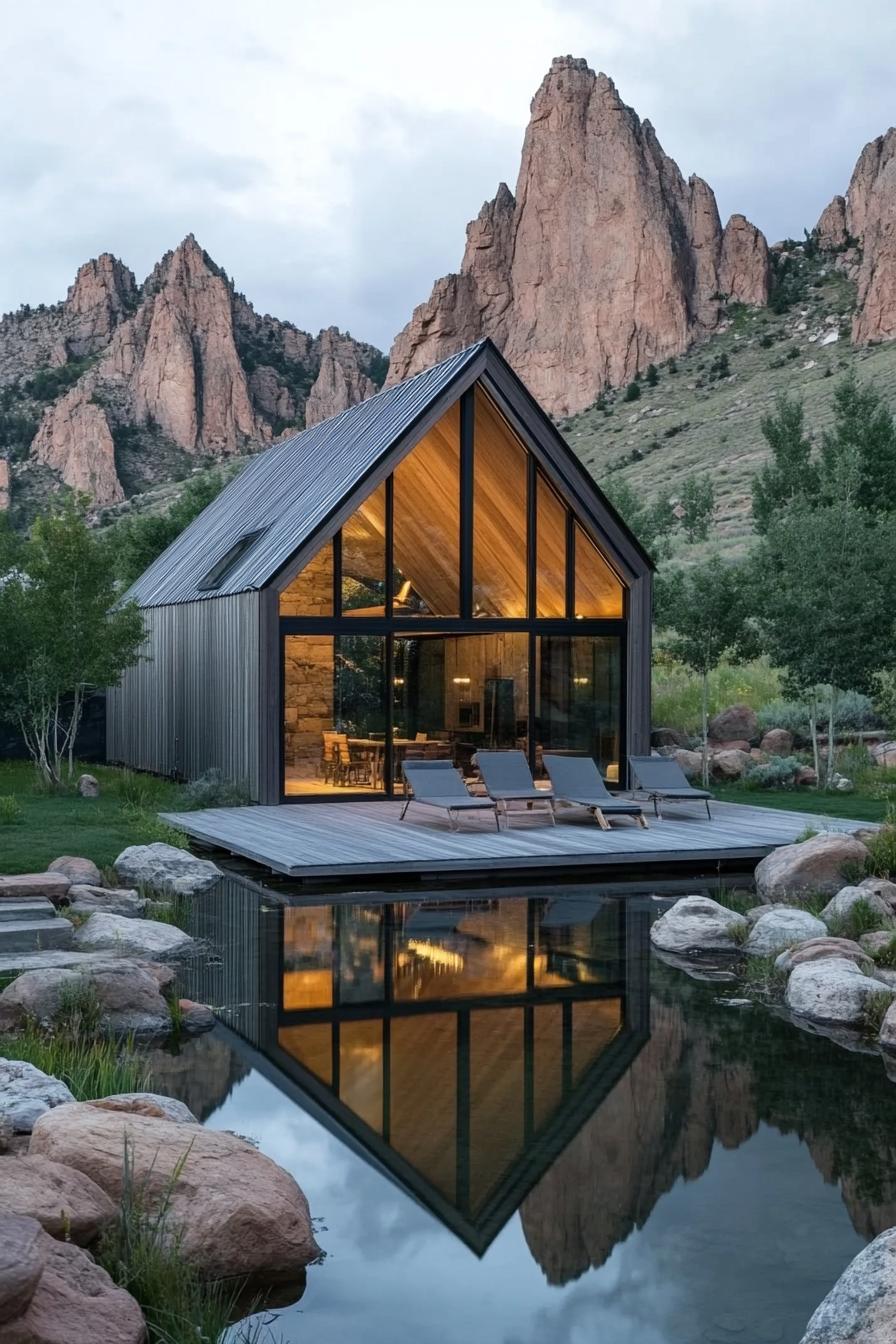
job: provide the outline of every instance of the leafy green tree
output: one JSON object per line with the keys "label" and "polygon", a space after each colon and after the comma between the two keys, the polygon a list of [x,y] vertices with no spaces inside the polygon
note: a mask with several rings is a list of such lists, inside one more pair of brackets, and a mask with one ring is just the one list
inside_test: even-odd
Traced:
{"label": "leafy green tree", "polygon": [[896,513],[896,421],[880,394],[872,385],[859,383],[854,371],[850,371],[837,385],[834,395],[834,426],[822,437],[821,462],[825,496],[828,501],[847,498],[872,512]]}
{"label": "leafy green tree", "polygon": [[177,500],[162,514],[146,513],[127,518],[112,525],[105,534],[115,573],[126,587],[133,583],[204,508],[215,499],[232,474],[225,471],[214,471],[195,477],[187,483]]}
{"label": "leafy green tree", "polygon": [[72,777],[74,744],[86,694],[93,689],[117,684],[124,670],[137,661],[144,634],[142,617],[134,604],[118,605],[119,589],[108,562],[107,550],[85,523],[79,503],[69,496],[55,511],[36,520],[29,538],[17,546],[13,564],[0,581],[0,715],[18,724],[33,762],[47,786],[60,787],[67,762],[68,779]]}
{"label": "leafy green tree", "polygon": [[[814,509],[790,510],[773,519],[754,560],[755,592],[763,597],[757,604],[762,646],[776,666],[786,669],[789,688],[817,703],[817,687],[829,685],[826,784],[830,785],[834,764],[833,744],[838,692],[847,688],[866,692],[874,686],[874,673],[892,663],[896,649],[892,596],[896,582],[896,549],[893,545],[894,525],[892,516],[875,516],[846,499]],[[819,758],[815,714],[811,726],[816,764]]]}
{"label": "leafy green tree", "polygon": [[663,576],[657,581],[656,616],[659,625],[671,632],[666,646],[670,654],[701,678],[702,779],[706,788],[709,775],[708,748],[708,676],[726,656],[741,651],[750,652],[749,589],[744,568],[739,564],[725,563],[719,556],[711,556],[701,564]]}
{"label": "leafy green tree", "polygon": [[703,475],[690,477],[685,482],[681,495],[681,504],[684,511],[682,527],[689,542],[706,541],[709,535],[715,508],[715,491],[712,479],[708,473]]}
{"label": "leafy green tree", "polygon": [[752,509],[755,529],[761,535],[767,532],[776,514],[797,502],[804,504],[817,503],[820,487],[819,470],[812,460],[812,445],[805,428],[804,406],[801,400],[782,394],[777,400],[774,412],[761,420],[761,430],[771,450],[771,458],[754,477],[752,487]]}

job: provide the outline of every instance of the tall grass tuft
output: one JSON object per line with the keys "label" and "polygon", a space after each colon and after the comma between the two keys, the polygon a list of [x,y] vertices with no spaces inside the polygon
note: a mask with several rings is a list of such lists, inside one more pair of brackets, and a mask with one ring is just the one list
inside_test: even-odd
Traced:
{"label": "tall grass tuft", "polygon": [[[202,1280],[196,1270],[184,1262],[181,1250],[182,1237],[172,1218],[172,1194],[190,1154],[187,1149],[159,1197],[150,1197],[146,1180],[141,1182],[135,1173],[133,1143],[125,1137],[121,1197],[117,1218],[102,1236],[96,1257],[117,1283],[132,1294],[143,1310],[150,1344],[217,1344],[228,1330],[229,1323],[245,1313],[238,1307],[244,1286],[241,1282],[209,1282]],[[229,1337],[236,1340],[261,1340],[261,1328],[257,1322]]]}
{"label": "tall grass tuft", "polygon": [[873,993],[866,999],[863,1015],[863,1026],[866,1033],[875,1036],[879,1034],[883,1021],[890,1006],[893,1001],[892,991],[882,990]]}
{"label": "tall grass tuft", "polygon": [[828,924],[829,931],[832,935],[857,941],[864,934],[888,927],[888,919],[873,909],[868,900],[857,900],[844,915],[830,919]]}
{"label": "tall grass tuft", "polygon": [[0,1037],[0,1057],[26,1061],[48,1074],[64,1082],[77,1100],[86,1100],[121,1093],[147,1090],[150,1082],[148,1064],[134,1051],[132,1042],[121,1043],[105,1038],[79,1038],[57,1032],[47,1032],[32,1023],[16,1034]]}
{"label": "tall grass tuft", "polygon": [[0,825],[9,826],[22,824],[25,816],[24,810],[19,801],[14,795],[2,795],[0,799]]}

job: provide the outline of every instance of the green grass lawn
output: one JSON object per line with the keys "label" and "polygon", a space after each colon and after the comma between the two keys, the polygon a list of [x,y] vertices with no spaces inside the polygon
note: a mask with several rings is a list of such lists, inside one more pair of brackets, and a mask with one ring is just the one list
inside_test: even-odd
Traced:
{"label": "green grass lawn", "polygon": [[28,761],[0,761],[0,800],[14,796],[21,810],[21,818],[4,823],[5,810],[0,811],[0,874],[43,871],[52,860],[66,853],[91,858],[100,868],[111,865],[120,852],[129,845],[160,840],[185,843],[184,839],[158,820],[157,810],[177,807],[183,790],[175,783],[94,764],[76,768],[76,777],[82,770],[95,776],[100,783],[100,798],[84,799],[72,790],[57,794],[43,792],[37,787],[35,771]]}
{"label": "green grass lawn", "polygon": [[881,822],[885,820],[888,806],[885,800],[872,797],[857,790],[851,793],[828,793],[809,790],[750,790],[734,786],[713,786],[712,793],[721,801],[773,808],[860,821]]}

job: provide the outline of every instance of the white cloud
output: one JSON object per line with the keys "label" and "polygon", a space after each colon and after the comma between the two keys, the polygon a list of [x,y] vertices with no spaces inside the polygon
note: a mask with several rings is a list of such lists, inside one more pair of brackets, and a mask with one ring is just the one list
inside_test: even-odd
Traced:
{"label": "white cloud", "polygon": [[624,98],[653,121],[661,140],[686,173],[697,171],[716,188],[722,214],[743,210],[774,238],[812,224],[827,198],[844,187],[862,144],[886,128],[892,115],[889,57],[896,38],[896,9],[886,0],[855,0],[847,20],[835,0],[749,0],[644,0],[625,9],[610,0],[461,0],[426,6],[411,0],[344,0],[328,7],[308,1],[158,0],[147,6],[49,0],[40,7],[5,7],[0,104],[0,310],[61,297],[80,262],[102,250],[115,251],[143,278],[160,255],[191,230],[255,304],[313,330],[332,322],[385,346],[436,277],[459,264],[466,224],[502,178],[514,184],[530,99],[554,54],[573,51],[613,76]]}

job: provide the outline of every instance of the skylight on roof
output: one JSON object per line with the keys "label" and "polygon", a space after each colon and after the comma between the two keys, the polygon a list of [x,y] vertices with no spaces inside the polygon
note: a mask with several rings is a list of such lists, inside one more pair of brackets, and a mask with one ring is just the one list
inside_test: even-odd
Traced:
{"label": "skylight on roof", "polygon": [[267,529],[263,528],[246,534],[239,538],[198,582],[196,586],[198,591],[213,591],[221,587],[224,581],[237,566]]}

